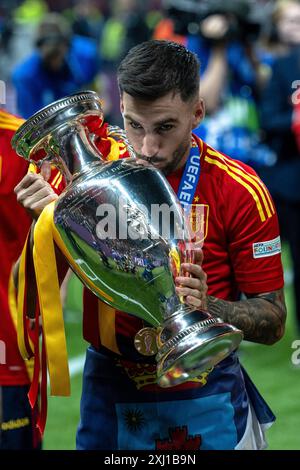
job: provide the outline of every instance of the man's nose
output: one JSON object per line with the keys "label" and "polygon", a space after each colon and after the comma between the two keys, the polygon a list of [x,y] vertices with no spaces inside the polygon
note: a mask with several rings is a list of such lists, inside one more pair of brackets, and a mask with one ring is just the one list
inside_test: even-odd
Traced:
{"label": "man's nose", "polygon": [[151,157],[157,155],[159,151],[159,145],[157,137],[151,134],[148,134],[144,136],[142,145],[141,154],[147,157]]}

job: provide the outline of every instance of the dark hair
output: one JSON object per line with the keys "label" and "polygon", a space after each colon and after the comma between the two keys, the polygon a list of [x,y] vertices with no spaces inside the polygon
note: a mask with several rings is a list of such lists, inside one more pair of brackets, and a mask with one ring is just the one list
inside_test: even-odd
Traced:
{"label": "dark hair", "polygon": [[57,13],[50,13],[45,15],[43,19],[40,23],[37,29],[36,35],[35,42],[36,47],[40,48],[45,44],[51,44],[55,46],[65,43],[69,45],[71,38],[71,29],[67,21],[62,16]]}
{"label": "dark hair", "polygon": [[189,51],[182,45],[169,41],[155,40],[151,40],[142,43],[131,49],[121,63],[118,69],[118,84],[121,93],[125,92],[133,97],[147,100],[152,100],[164,96],[170,92],[179,93],[183,101],[187,101],[195,96],[199,93],[199,72],[200,64],[195,54]]}

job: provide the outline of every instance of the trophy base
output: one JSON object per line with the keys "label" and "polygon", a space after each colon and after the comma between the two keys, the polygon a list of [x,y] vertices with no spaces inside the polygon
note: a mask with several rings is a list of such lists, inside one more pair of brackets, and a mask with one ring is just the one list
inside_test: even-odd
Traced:
{"label": "trophy base", "polygon": [[238,347],[243,337],[243,333],[232,325],[222,322],[222,319],[210,318],[207,320],[201,321],[167,341],[159,350],[157,356],[157,382],[159,386],[165,388],[175,386],[196,378],[206,371],[213,367],[225,358]]}

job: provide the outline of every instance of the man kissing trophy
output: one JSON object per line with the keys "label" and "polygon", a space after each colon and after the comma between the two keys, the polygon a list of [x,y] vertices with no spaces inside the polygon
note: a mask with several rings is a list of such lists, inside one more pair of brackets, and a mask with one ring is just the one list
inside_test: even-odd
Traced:
{"label": "man kissing trophy", "polygon": [[[15,135],[13,145],[20,156],[40,167],[46,160],[57,167],[67,180],[67,187],[54,204],[53,219],[53,237],[72,269],[85,285],[103,301],[115,308],[138,317],[149,324],[135,336],[135,346],[144,355],[156,353],[158,384],[163,387],[173,386],[196,377],[222,360],[237,348],[243,336],[241,331],[204,311],[188,306],[176,292],[174,278],[182,273],[181,263],[194,261],[194,237],[186,216],[173,190],[161,172],[152,166],[137,163],[134,153],[127,142],[132,157],[110,161],[105,161],[94,143],[94,137],[90,129],[91,122],[102,126],[103,114],[99,97],[96,93],[88,91],[63,98],[42,109],[24,123]],[[108,135],[117,141],[125,138],[119,128],[108,126]],[[148,277],[141,275],[148,266]]]}

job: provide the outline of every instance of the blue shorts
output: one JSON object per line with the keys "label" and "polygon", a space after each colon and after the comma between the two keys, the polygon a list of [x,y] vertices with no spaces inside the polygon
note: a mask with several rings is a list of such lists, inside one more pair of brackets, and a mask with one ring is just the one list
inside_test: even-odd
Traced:
{"label": "blue shorts", "polygon": [[[79,450],[99,449],[106,450],[163,450],[234,449],[242,438],[246,428],[249,406],[249,402],[243,374],[236,355],[232,355],[215,368],[208,376],[205,384],[192,384],[191,388],[177,388],[161,389],[155,385],[143,387],[139,386],[147,380],[143,365],[133,364],[132,368],[121,365],[118,358],[109,356],[90,347],[87,352],[83,378],[83,385],[81,403],[81,418],[78,429],[76,443]],[[221,373],[223,380],[217,380]]]}
{"label": "blue shorts", "polygon": [[33,416],[27,395],[29,387],[27,386],[0,386],[0,450],[31,450],[40,448],[40,443],[35,442],[37,434],[33,429]]}

